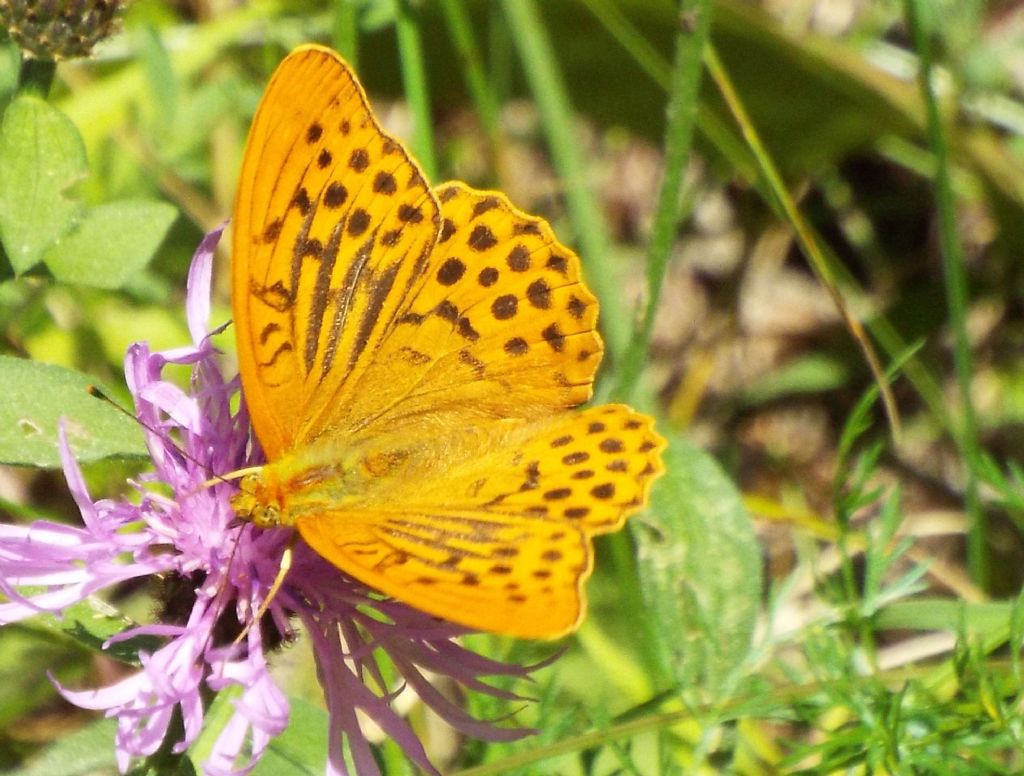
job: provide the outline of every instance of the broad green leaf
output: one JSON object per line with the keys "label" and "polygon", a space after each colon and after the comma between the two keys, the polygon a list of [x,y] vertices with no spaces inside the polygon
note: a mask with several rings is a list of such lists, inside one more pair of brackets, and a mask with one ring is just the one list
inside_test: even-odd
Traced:
{"label": "broad green leaf", "polygon": [[61,738],[23,768],[13,772],[10,776],[52,776],[57,773],[63,776],[92,776],[117,773],[114,742],[117,719],[100,719],[80,730]]}
{"label": "broad green leaf", "polygon": [[120,288],[136,273],[142,270],[156,252],[177,215],[176,209],[167,203],[144,201],[120,201],[106,204],[90,209],[73,229],[45,252],[43,260],[58,280],[101,288],[112,289]]}
{"label": "broad green leaf", "polygon": [[68,188],[86,175],[87,169],[85,148],[78,130],[66,116],[35,95],[19,95],[9,104],[0,127],[0,239],[16,273],[25,272],[37,263],[45,250],[70,229],[82,205],[64,195]]}
{"label": "broad green leaf", "polygon": [[62,367],[6,356],[0,356],[0,396],[4,397],[0,405],[0,463],[46,467],[59,467],[58,426],[60,419],[64,417],[69,442],[77,460],[90,461],[113,456],[143,456],[146,452],[138,425],[107,403],[90,395],[87,388],[95,382],[87,376]]}
{"label": "broad green leaf", "polygon": [[679,435],[671,434],[665,460],[667,471],[652,492],[651,507],[641,522],[633,521],[642,588],[650,616],[661,635],[662,645],[676,677],[683,686],[699,686],[712,695],[748,654],[761,596],[761,556],[752,526],[737,489],[712,457]]}

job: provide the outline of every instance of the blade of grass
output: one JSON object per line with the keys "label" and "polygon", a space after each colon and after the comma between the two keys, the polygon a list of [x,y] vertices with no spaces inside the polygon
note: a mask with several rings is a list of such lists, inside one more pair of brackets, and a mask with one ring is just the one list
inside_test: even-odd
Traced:
{"label": "blade of grass", "polygon": [[433,181],[437,180],[437,170],[430,104],[424,60],[422,43],[417,22],[407,0],[394,0],[396,31],[404,88],[413,118],[413,133],[411,143],[414,155],[419,162],[428,180]]}
{"label": "blade of grass", "polygon": [[649,354],[655,319],[665,274],[680,219],[683,194],[683,178],[691,147],[701,81],[703,52],[709,35],[712,6],[709,0],[682,0],[679,5],[680,23],[675,42],[675,60],[671,74],[667,112],[668,119],[664,144],[665,153],[664,172],[657,201],[652,235],[647,252],[647,282],[648,298],[642,321],[623,359],[614,393],[617,398],[628,402],[632,397]]}
{"label": "blade of grass", "polygon": [[884,372],[870,339],[860,321],[850,309],[815,234],[790,195],[736,91],[713,44],[709,43],[705,51],[705,59],[709,72],[760,165],[760,171],[771,194],[794,230],[797,239],[813,270],[832,298],[847,327],[860,347],[879,387],[894,438],[900,438],[900,423],[895,401],[884,377]]}
{"label": "blade of grass", "polygon": [[515,62],[515,54],[510,32],[506,24],[504,11],[498,3],[487,4],[486,35],[487,39],[488,65],[487,72],[490,91],[498,96],[498,103],[502,104],[502,98],[510,94],[512,90],[511,86],[514,80]]}
{"label": "blade of grass", "polygon": [[583,3],[622,47],[647,74],[656,84],[669,91],[673,76],[673,69],[656,48],[650,43],[648,39],[633,26],[620,7],[609,0],[583,0]]}
{"label": "blade of grass", "polygon": [[[643,317],[624,356],[612,394],[617,400],[634,400],[640,377],[647,360],[664,278],[682,211],[683,178],[690,151],[697,111],[704,47],[708,39],[711,16],[711,3],[707,0],[682,0],[678,5],[680,22],[674,43],[675,53],[669,81],[668,118],[664,140],[665,156],[664,172],[656,205],[655,221],[647,253],[647,302]],[[627,534],[610,537],[606,544],[610,549],[624,607],[644,607],[644,596],[639,588],[634,549]],[[641,618],[637,624],[644,629],[644,656],[649,672],[660,687],[673,682],[671,657],[674,645],[664,643],[664,628],[650,618]],[[612,15],[601,18],[602,22],[623,25],[629,23]],[[632,36],[622,33],[627,40]]]}
{"label": "blade of grass", "polygon": [[358,28],[356,16],[357,6],[349,0],[336,0],[332,3],[333,15],[331,27],[331,36],[333,47],[342,54],[352,67],[358,71]]}
{"label": "blade of grass", "polygon": [[988,562],[986,518],[980,503],[977,474],[982,465],[976,418],[971,395],[973,362],[966,322],[968,302],[968,287],[963,254],[957,232],[954,197],[951,184],[949,166],[949,148],[932,82],[933,65],[930,32],[926,27],[929,11],[919,0],[905,0],[904,5],[906,19],[919,60],[919,82],[926,109],[928,142],[935,159],[935,193],[939,224],[939,239],[948,309],[954,337],[954,362],[960,401],[959,433],[955,434],[966,463],[965,505],[970,521],[968,536],[968,566],[975,582],[985,590],[989,587],[990,570]]}
{"label": "blade of grass", "polygon": [[498,104],[494,92],[490,87],[483,66],[483,57],[474,37],[471,25],[467,16],[465,5],[457,0],[442,0],[441,7],[451,37],[459,57],[461,69],[465,75],[470,95],[487,136],[492,158],[497,158],[497,150],[500,139],[498,128]]}
{"label": "blade of grass", "polygon": [[601,303],[601,316],[607,351],[616,364],[625,352],[630,336],[631,314],[623,297],[615,269],[609,258],[609,239],[599,206],[587,178],[579,143],[573,128],[573,110],[548,38],[534,3],[530,0],[504,0],[502,5],[506,22],[518,52],[531,91],[537,103],[555,169],[564,182],[568,211],[574,229],[579,251],[583,257],[588,282],[594,288]]}
{"label": "blade of grass", "polygon": [[[488,88],[499,106],[503,105],[512,91],[517,66],[515,48],[500,3],[487,3],[486,10],[486,49],[488,56],[486,72]],[[515,163],[513,156],[498,152],[495,156],[495,168],[494,177],[497,182],[507,181],[512,173],[509,165]],[[501,132],[498,141],[503,142]],[[499,110],[499,122],[502,115]]]}

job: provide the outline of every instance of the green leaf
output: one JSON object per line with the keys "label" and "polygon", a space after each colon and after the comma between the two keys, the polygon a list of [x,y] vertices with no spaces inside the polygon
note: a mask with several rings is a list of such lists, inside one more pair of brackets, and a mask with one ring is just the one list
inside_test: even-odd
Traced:
{"label": "green leaf", "polygon": [[[252,772],[252,776],[276,776],[283,773],[292,776],[321,776],[324,772],[328,747],[327,733],[328,725],[327,715],[325,711],[300,698],[290,696],[288,700],[290,708],[288,725],[283,732],[269,743],[265,753]],[[188,753],[193,762],[201,763],[208,759],[219,735],[235,713],[235,703],[241,693],[241,688],[233,686],[219,692],[211,705],[201,735]]]}
{"label": "green leaf", "polygon": [[0,404],[0,463],[46,467],[59,467],[58,438],[59,418],[64,417],[70,445],[79,461],[91,461],[114,456],[145,456],[146,450],[137,423],[105,402],[90,395],[87,388],[95,382],[87,376],[62,367],[6,356],[0,356],[0,396],[5,397]]}
{"label": "green leaf", "polygon": [[0,127],[0,239],[15,271],[20,274],[33,267],[47,248],[68,231],[82,207],[80,203],[65,196],[66,189],[86,176],[87,169],[85,148],[79,131],[65,115],[36,96],[19,95],[9,104]]}
{"label": "green leaf", "polygon": [[177,215],[176,209],[169,204],[150,201],[121,201],[106,204],[90,209],[70,233],[60,239],[45,252],[43,260],[57,279],[67,283],[73,283],[108,289],[120,288],[145,266],[156,252]]}
{"label": "green leaf", "polygon": [[90,670],[93,666],[93,656],[87,651],[70,648],[66,639],[36,626],[34,620],[15,624],[9,624],[0,629],[0,730],[8,730],[20,720],[36,710],[51,707],[57,697],[57,690],[47,675],[52,676],[66,686],[77,687],[90,680]]}
{"label": "green leaf", "polygon": [[651,507],[641,523],[634,522],[640,578],[649,613],[661,635],[662,646],[677,680],[684,686],[701,686],[712,696],[748,654],[761,596],[761,560],[759,547],[739,492],[712,457],[680,436],[671,434],[665,457],[667,472],[652,491]]}
{"label": "green leaf", "polygon": [[325,711],[299,698],[289,697],[290,711],[289,724],[283,732],[269,744],[267,751],[253,772],[251,776],[274,776],[281,774],[320,776],[324,771],[328,746],[328,719]]}
{"label": "green leaf", "polygon": [[76,732],[62,737],[26,766],[10,774],[10,776],[51,776],[56,773],[65,776],[94,776],[98,774],[117,772],[114,743],[114,737],[117,726],[117,719],[101,719]]}
{"label": "green leaf", "polygon": [[48,614],[39,615],[38,622],[45,627],[65,634],[84,646],[96,652],[130,665],[141,667],[139,652],[153,653],[165,642],[162,638],[146,635],[139,635],[112,643],[105,650],[102,645],[110,638],[132,628],[138,627],[138,624],[98,598],[91,596],[63,609],[60,617]]}
{"label": "green leaf", "polygon": [[840,388],[848,382],[850,369],[847,364],[835,356],[823,353],[810,353],[783,364],[760,378],[744,391],[743,400],[750,404],[760,404],[794,395],[823,392]]}
{"label": "green leaf", "polygon": [[920,597],[913,600],[895,601],[877,614],[876,623],[879,629],[934,631],[956,632],[960,628],[987,635],[997,634],[1003,639],[1010,625],[1014,601],[969,602],[962,600],[933,597]]}

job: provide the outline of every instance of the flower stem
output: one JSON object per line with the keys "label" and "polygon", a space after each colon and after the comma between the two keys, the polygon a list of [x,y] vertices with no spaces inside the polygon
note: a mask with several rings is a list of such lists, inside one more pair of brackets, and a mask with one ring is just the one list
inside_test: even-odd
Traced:
{"label": "flower stem", "polygon": [[21,64],[18,82],[18,92],[24,94],[34,94],[45,99],[48,95],[53,82],[56,66],[56,62],[52,60],[43,60],[32,57],[23,57]]}
{"label": "flower stem", "polygon": [[919,82],[926,109],[928,143],[935,159],[935,196],[939,229],[939,238],[950,323],[954,337],[953,354],[961,408],[961,418],[954,436],[963,454],[966,467],[965,500],[970,522],[967,551],[968,565],[973,581],[984,589],[988,587],[990,572],[988,557],[986,517],[980,501],[977,473],[982,465],[976,418],[971,392],[973,361],[967,328],[968,284],[963,253],[957,232],[954,194],[950,180],[949,146],[932,81],[932,55],[928,11],[919,0],[905,0],[905,15],[919,59]]}

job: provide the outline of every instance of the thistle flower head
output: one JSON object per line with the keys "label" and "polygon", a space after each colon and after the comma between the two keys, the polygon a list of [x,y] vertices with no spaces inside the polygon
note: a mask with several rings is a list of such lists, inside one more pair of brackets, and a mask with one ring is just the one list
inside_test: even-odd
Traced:
{"label": "thistle flower head", "polygon": [[[177,714],[182,732],[172,751],[185,752],[203,729],[206,692],[235,688],[234,710],[201,769],[210,776],[248,773],[287,723],[289,707],[284,693],[268,672],[268,654],[301,623],[311,641],[330,719],[328,774],[346,774],[345,751],[359,776],[380,773],[356,712],[369,716],[423,770],[436,773],[412,728],[391,706],[395,688],[386,682],[379,660],[387,658],[407,685],[456,729],[478,738],[509,741],[530,731],[498,728],[474,719],[433,689],[426,672],[448,676],[465,688],[505,698],[515,697],[480,680],[484,676],[526,677],[525,668],[495,662],[467,650],[454,639],[465,630],[373,593],[300,544],[284,584],[265,610],[272,627],[250,627],[240,645],[231,640],[265,601],[290,538],[286,530],[263,530],[236,520],[229,501],[237,485],[210,477],[262,463],[244,408],[231,409],[240,381],[223,377],[208,327],[212,257],[220,232],[206,236],[194,258],[189,276],[186,313],[193,344],[174,350],[153,353],[144,342],[131,347],[126,358],[126,377],[144,430],[154,470],[133,482],[136,500],[92,500],[64,434],[60,448],[66,479],[83,518],[81,528],[41,521],[26,526],[0,525],[0,625],[43,612],[59,614],[64,608],[115,584],[154,575],[173,578],[190,591],[190,608],[176,620],[138,627],[117,636],[118,641],[144,634],[165,639],[156,651],[140,654],[141,671],[108,687],[86,690],[59,689],[68,700],[82,707],[101,710],[119,721],[115,747],[122,772],[137,758],[153,755],[164,744]],[[162,377],[168,364],[191,365],[192,381],[187,392]]]}
{"label": "thistle flower head", "polygon": [[117,31],[118,14],[123,4],[120,0],[0,0],[0,21],[6,28],[11,38],[25,52],[36,59],[59,60],[90,56],[94,46]]}

